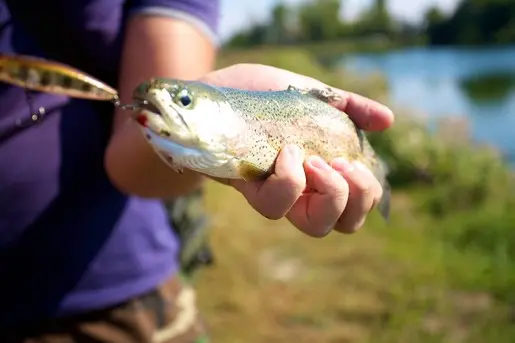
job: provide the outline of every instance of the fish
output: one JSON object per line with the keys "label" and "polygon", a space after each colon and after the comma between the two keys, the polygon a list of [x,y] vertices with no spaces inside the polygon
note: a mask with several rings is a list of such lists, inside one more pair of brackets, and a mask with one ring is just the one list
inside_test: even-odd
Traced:
{"label": "fish", "polygon": [[303,149],[306,155],[317,155],[328,162],[337,157],[342,157],[350,161],[359,161],[370,169],[382,186],[384,195],[376,206],[384,219],[388,220],[390,209],[390,186],[387,179],[388,168],[385,162],[377,155],[363,131],[358,128],[348,115],[332,105],[340,96],[329,87],[321,89],[312,88],[302,89],[292,85],[283,90],[263,91],[252,91],[214,86],[198,81],[191,81],[163,78],[153,78],[138,85],[133,92],[133,101],[140,106],[134,106],[132,115],[149,143],[164,161],[177,172],[181,172],[186,168],[214,178],[233,179],[242,179],[248,182],[263,180],[273,173],[277,155],[286,144],[294,144]]}
{"label": "fish", "polygon": [[38,91],[91,100],[108,101],[112,101],[115,105],[119,105],[118,96],[118,92],[107,84],[75,68],[58,62],[37,57],[22,55],[14,55],[0,54],[0,81],[30,90]]}

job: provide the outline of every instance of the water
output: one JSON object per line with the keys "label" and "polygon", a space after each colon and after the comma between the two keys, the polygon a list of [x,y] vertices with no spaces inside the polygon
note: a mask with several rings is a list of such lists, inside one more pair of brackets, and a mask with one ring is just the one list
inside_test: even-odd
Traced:
{"label": "water", "polygon": [[440,48],[436,49],[426,48],[415,48],[377,54],[350,54],[343,58],[344,67],[363,73],[378,71],[386,76],[391,92],[391,100],[394,104],[419,109],[431,117],[454,116],[465,116],[470,119],[474,139],[496,145],[505,155],[511,163],[515,165],[515,138],[510,137],[515,131],[515,46],[489,48]]}

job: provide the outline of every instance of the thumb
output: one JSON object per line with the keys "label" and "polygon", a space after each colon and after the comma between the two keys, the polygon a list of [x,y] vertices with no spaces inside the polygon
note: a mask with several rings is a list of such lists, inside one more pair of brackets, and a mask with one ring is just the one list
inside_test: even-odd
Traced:
{"label": "thumb", "polygon": [[234,182],[233,186],[242,193],[252,207],[264,216],[270,219],[279,219],[285,216],[301,195],[306,186],[306,178],[303,166],[304,156],[304,152],[298,147],[294,145],[289,145],[281,150],[276,160],[274,173],[262,182]]}

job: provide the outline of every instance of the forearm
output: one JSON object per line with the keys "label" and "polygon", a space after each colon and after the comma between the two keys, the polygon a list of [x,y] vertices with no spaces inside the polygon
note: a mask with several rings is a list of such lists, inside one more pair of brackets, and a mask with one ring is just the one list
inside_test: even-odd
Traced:
{"label": "forearm", "polygon": [[[213,69],[215,57],[215,47],[203,34],[187,23],[164,17],[149,17],[144,16],[133,18],[128,26],[123,54],[119,87],[121,103],[130,103],[133,89],[141,82],[155,76],[185,79],[196,79]],[[170,197],[182,195],[191,191],[201,184],[203,177],[199,174],[186,170],[181,174],[174,171],[160,159],[144,139],[135,123],[128,119],[127,112],[119,109],[115,115],[115,123],[112,138],[106,152],[105,159],[106,170],[112,181],[122,192],[147,197]]]}

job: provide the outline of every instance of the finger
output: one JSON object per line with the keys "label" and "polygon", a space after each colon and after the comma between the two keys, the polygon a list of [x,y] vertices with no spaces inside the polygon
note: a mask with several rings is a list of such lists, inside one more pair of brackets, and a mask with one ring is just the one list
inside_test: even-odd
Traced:
{"label": "finger", "polygon": [[312,156],[305,162],[305,170],[307,178],[307,186],[313,190],[311,193],[302,195],[291,211],[288,215],[288,219],[303,232],[314,237],[324,237],[332,230],[346,206],[348,197],[348,187],[347,183],[343,177],[318,156]]}
{"label": "finger", "polygon": [[274,173],[263,182],[232,182],[233,186],[243,194],[252,207],[264,216],[270,219],[279,219],[285,216],[301,195],[306,186],[306,178],[303,167],[304,155],[303,151],[298,147],[294,145],[290,145],[282,149],[277,158]]}
{"label": "finger", "polygon": [[367,214],[371,211],[377,198],[381,191],[381,187],[378,181],[373,175],[365,166],[358,162],[351,163],[339,158],[332,161],[331,166],[340,173],[347,181],[349,185],[349,200],[346,207],[335,228],[336,231],[347,233],[353,233],[360,229],[363,225],[366,219]]}
{"label": "finger", "polygon": [[386,106],[380,103],[357,94],[337,89],[333,90],[342,98],[331,104],[347,114],[355,122],[357,126],[364,130],[371,131],[381,131],[389,127],[393,124],[394,118],[393,112]]}

